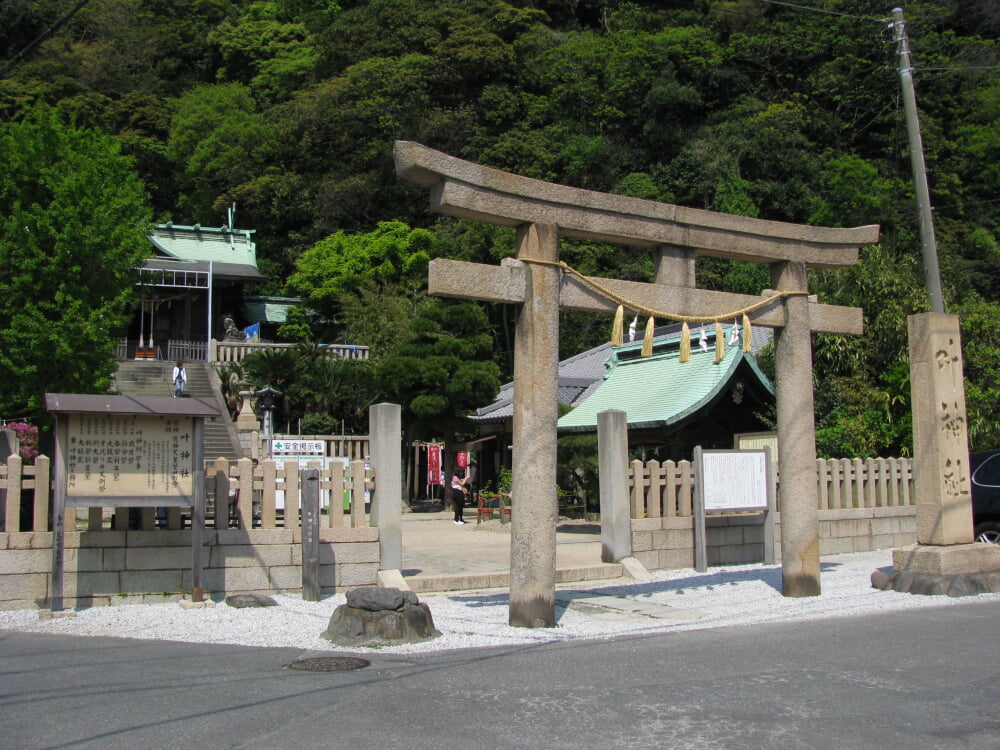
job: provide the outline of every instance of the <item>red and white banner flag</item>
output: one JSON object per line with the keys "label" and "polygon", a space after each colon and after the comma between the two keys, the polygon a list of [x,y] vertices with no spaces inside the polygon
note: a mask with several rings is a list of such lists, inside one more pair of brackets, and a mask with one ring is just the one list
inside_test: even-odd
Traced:
{"label": "red and white banner flag", "polygon": [[427,480],[427,485],[440,485],[444,484],[444,480],[441,469],[441,445],[428,445],[428,457]]}

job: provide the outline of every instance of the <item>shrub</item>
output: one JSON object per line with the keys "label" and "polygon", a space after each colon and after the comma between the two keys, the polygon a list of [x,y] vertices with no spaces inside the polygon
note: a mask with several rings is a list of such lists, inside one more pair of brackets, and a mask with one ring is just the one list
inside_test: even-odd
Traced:
{"label": "shrub", "polygon": [[20,445],[19,454],[25,464],[33,464],[35,459],[39,455],[38,446],[38,428],[23,422],[16,422],[6,425],[6,429],[12,429],[18,437]]}

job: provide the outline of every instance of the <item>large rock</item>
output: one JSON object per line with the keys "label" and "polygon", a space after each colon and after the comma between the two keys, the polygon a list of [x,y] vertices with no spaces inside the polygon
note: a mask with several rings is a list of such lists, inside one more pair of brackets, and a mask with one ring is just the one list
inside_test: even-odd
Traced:
{"label": "large rock", "polygon": [[429,608],[411,592],[393,588],[375,587],[364,587],[347,592],[347,603],[337,607],[321,637],[339,645],[358,646],[394,645],[427,641],[439,636],[440,632],[435,629]]}
{"label": "large rock", "polygon": [[932,575],[907,571],[889,573],[884,571],[875,571],[871,576],[872,587],[882,590],[893,591],[918,595],[960,597],[977,595],[983,593],[1000,593],[1000,574],[994,572],[950,575]]}

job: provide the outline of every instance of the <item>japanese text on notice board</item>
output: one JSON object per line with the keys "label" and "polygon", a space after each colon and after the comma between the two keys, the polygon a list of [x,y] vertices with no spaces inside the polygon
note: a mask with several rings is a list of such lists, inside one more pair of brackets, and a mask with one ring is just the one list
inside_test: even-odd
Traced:
{"label": "japanese text on notice board", "polygon": [[69,414],[65,458],[68,496],[190,496],[192,492],[192,463],[194,432],[194,420],[190,417],[132,415]]}

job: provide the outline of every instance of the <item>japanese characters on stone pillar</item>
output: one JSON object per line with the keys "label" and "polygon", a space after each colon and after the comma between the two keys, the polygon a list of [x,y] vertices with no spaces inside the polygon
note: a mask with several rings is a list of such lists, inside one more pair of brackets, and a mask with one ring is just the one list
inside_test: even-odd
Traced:
{"label": "japanese characters on stone pillar", "polygon": [[910,316],[908,321],[914,445],[914,484],[917,509],[917,543],[927,545],[945,545],[964,544],[973,542],[969,458],[959,320],[957,316],[933,313]]}

